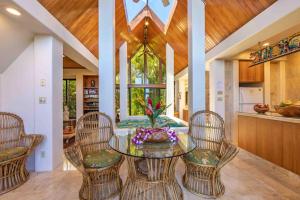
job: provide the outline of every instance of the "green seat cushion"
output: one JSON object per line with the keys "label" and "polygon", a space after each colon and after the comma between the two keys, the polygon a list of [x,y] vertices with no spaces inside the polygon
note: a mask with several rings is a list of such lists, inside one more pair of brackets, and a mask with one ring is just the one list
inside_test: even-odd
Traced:
{"label": "green seat cushion", "polygon": [[192,162],[196,164],[212,166],[216,166],[218,164],[219,160],[219,158],[216,152],[210,150],[202,149],[197,149],[184,156],[184,160],[185,159],[190,162]]}
{"label": "green seat cushion", "polygon": [[26,154],[27,150],[27,148],[23,147],[13,147],[15,148],[10,148],[3,150],[0,151],[0,162],[3,162],[11,159],[16,158],[25,154]]}
{"label": "green seat cushion", "polygon": [[85,167],[90,168],[102,168],[112,166],[117,163],[121,160],[121,155],[118,153],[112,150],[99,150],[101,151],[94,152],[87,154],[84,158],[84,163]]}

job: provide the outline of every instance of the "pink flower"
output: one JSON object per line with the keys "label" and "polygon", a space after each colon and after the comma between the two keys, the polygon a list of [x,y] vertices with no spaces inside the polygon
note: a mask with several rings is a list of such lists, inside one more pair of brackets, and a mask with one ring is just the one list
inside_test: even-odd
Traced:
{"label": "pink flower", "polygon": [[148,104],[151,105],[152,108],[152,103],[153,105],[152,100],[149,96],[148,99]]}
{"label": "pink flower", "polygon": [[159,101],[156,106],[156,110],[157,110],[161,108],[161,105]]}

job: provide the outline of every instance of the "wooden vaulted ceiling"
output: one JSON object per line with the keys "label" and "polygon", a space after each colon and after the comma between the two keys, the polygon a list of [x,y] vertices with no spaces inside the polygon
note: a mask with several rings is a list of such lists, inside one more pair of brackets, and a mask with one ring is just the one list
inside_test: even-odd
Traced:
{"label": "wooden vaulted ceiling", "polygon": [[[206,0],[206,25],[206,52],[213,48],[231,34],[249,21],[276,1],[277,0]],[[37,0],[54,16],[76,37],[98,58],[98,0]],[[188,63],[188,45],[187,4],[187,0],[178,0],[178,3],[166,34],[165,34],[156,26],[154,22],[150,20],[148,35],[149,46],[153,49],[155,53],[165,60],[165,46],[167,42],[174,48],[175,54],[175,74],[184,69]],[[116,0],[116,11],[115,15],[116,29],[116,51],[118,60],[118,50],[124,41],[128,41],[128,56],[131,56],[143,42],[144,38],[144,22],[142,21],[132,30],[129,29],[126,18],[123,0]]]}

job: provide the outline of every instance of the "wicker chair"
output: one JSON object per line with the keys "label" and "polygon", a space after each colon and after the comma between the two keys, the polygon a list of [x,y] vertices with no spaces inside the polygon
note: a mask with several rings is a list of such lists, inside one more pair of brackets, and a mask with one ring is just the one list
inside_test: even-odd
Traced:
{"label": "wicker chair", "polygon": [[18,187],[27,181],[29,177],[29,174],[25,166],[27,158],[28,158],[36,146],[41,143],[43,139],[43,135],[25,135],[23,121],[20,117],[12,113],[0,112],[0,194],[3,194],[14,189]]}
{"label": "wicker chair", "polygon": [[186,189],[195,194],[207,198],[217,198],[223,195],[225,191],[225,186],[221,183],[220,171],[222,167],[235,157],[239,150],[236,147],[225,140],[224,120],[217,114],[210,111],[199,111],[192,115],[189,124],[189,133],[194,139],[198,147],[192,152],[184,156],[183,159],[186,165],[186,171],[183,177],[183,184]]}
{"label": "wicker chair", "polygon": [[108,199],[120,194],[122,187],[122,182],[119,175],[119,169],[124,159],[122,156],[109,148],[108,142],[112,135],[113,134],[112,121],[107,115],[99,112],[91,112],[81,117],[78,121],[76,127],[75,145],[68,148],[65,151],[66,158],[83,174],[83,183],[79,192],[79,198],[82,200],[93,200]]}

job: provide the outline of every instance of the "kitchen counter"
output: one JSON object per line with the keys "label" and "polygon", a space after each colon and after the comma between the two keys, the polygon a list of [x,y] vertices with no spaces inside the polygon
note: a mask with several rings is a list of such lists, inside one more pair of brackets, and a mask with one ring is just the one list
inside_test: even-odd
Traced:
{"label": "kitchen counter", "polygon": [[239,147],[244,149],[258,156],[282,167],[300,175],[300,150],[299,146],[300,142],[300,118],[292,118],[280,116],[279,114],[273,113],[264,114],[246,113],[238,113],[238,143]]}
{"label": "kitchen counter", "polygon": [[283,116],[277,113],[274,113],[268,112],[265,114],[251,113],[239,112],[238,115],[240,116],[253,117],[265,119],[280,121],[294,123],[299,123],[300,125],[300,118],[286,117]]}

